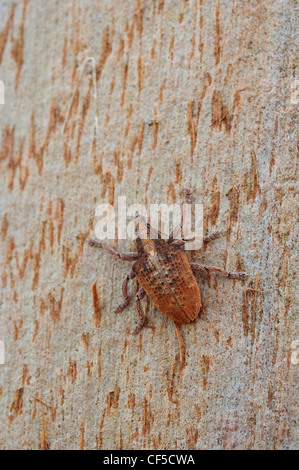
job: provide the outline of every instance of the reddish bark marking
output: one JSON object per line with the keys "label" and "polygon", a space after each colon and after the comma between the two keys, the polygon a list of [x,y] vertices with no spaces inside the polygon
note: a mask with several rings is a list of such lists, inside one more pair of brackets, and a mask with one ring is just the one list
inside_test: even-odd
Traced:
{"label": "reddish bark marking", "polygon": [[216,7],[216,11],[215,20],[216,24],[215,29],[216,35],[216,39],[214,51],[215,61],[216,65],[218,64],[220,57],[221,50],[220,45],[220,15],[219,0],[217,0]]}
{"label": "reddish bark marking", "polygon": [[14,44],[11,52],[14,59],[17,65],[17,70],[15,80],[15,90],[18,88],[21,70],[24,62],[23,58],[24,38],[24,24],[25,20],[26,10],[29,0],[24,0],[23,3],[23,8],[21,22],[19,26],[19,32],[18,39],[14,41]]}
{"label": "reddish bark marking", "polygon": [[101,57],[100,58],[99,65],[97,66],[96,75],[96,79],[99,80],[101,76],[104,66],[108,58],[112,51],[112,46],[110,42],[109,33],[109,27],[107,26],[104,31],[102,41]]}
{"label": "reddish bark marking", "polygon": [[101,314],[100,303],[97,290],[96,285],[98,281],[95,281],[92,287],[93,298],[94,316],[94,322],[96,327],[100,325],[101,319]]}
{"label": "reddish bark marking", "polygon": [[9,16],[4,28],[1,32],[0,35],[0,65],[2,62],[3,56],[7,42],[8,36],[10,29],[12,26],[14,18],[15,6],[14,2],[11,6]]}
{"label": "reddish bark marking", "polygon": [[226,131],[230,133],[232,117],[229,115],[227,107],[222,103],[221,92],[214,90],[212,97],[212,112],[211,127],[221,132],[223,124]]}
{"label": "reddish bark marking", "polygon": [[15,391],[14,394],[14,398],[10,408],[11,415],[10,416],[10,422],[12,422],[12,420],[22,413],[23,405],[23,397],[24,389],[22,386],[21,388]]}
{"label": "reddish bark marking", "polygon": [[45,423],[44,412],[42,415],[42,425],[41,442],[41,450],[50,450],[50,445],[47,439],[46,434],[45,427]]}

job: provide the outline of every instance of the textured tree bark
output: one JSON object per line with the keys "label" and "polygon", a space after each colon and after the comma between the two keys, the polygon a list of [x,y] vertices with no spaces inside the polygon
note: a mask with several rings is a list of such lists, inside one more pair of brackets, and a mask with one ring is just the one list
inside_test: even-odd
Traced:
{"label": "textured tree bark", "polygon": [[[295,315],[296,213],[297,100],[291,85],[296,78],[296,1],[166,0],[103,0],[48,2],[40,0],[0,1],[0,78],[5,84],[5,105],[1,105],[1,299],[0,338],[5,344],[5,364],[0,366],[1,449],[298,449],[297,417],[298,367],[292,344],[299,337]],[[213,275],[198,275],[204,305],[198,320],[181,328],[186,350],[186,365],[179,374],[179,351],[174,324],[146,301],[148,325],[138,337],[131,334],[137,318],[134,302],[120,315],[111,311],[121,300],[121,284],[132,263],[113,260],[106,252],[87,247],[84,239],[94,235],[95,209],[98,203],[117,204],[118,195],[127,196],[127,203],[181,203],[185,188],[192,189],[195,202],[204,204],[205,233],[223,229],[227,234],[189,257],[191,261],[249,273],[246,283]],[[96,65],[98,128],[94,134],[95,105],[91,64],[85,66],[67,121],[68,108],[77,85],[80,68],[86,57],[93,57]],[[120,240],[115,246],[123,251],[133,249],[130,241]],[[130,293],[138,289],[134,279]]]}

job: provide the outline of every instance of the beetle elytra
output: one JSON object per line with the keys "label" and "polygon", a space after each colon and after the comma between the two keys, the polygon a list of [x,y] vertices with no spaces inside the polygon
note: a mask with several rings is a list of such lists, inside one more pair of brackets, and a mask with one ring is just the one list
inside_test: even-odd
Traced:
{"label": "beetle elytra", "polygon": [[[217,267],[190,263],[186,254],[182,247],[189,239],[175,239],[182,226],[182,223],[171,232],[168,239],[163,239],[160,232],[156,231],[158,238],[150,238],[151,227],[142,216],[137,215],[135,219],[136,229],[136,252],[118,253],[106,243],[88,239],[89,246],[102,248],[115,258],[125,261],[135,261],[131,271],[125,277],[122,287],[123,301],[114,311],[119,313],[129,304],[128,287],[128,282],[136,277],[140,287],[136,295],[136,306],[139,316],[139,320],[133,332],[138,334],[147,320],[142,310],[141,300],[147,295],[161,313],[169,317],[177,323],[187,323],[193,321],[199,314],[201,303],[200,291],[194,273],[202,271],[214,272],[232,279],[245,279],[246,273],[232,273]],[[220,237],[219,231],[209,236],[204,238],[205,243]]]}

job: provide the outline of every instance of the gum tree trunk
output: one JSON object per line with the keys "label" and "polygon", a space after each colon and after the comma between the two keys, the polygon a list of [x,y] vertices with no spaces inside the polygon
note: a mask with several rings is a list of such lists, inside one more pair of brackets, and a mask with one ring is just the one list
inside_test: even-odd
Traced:
{"label": "gum tree trunk", "polygon": [[[5,105],[1,104],[1,294],[0,339],[5,345],[5,364],[0,366],[1,449],[298,449],[296,423],[298,371],[296,347],[295,271],[296,177],[298,95],[296,88],[296,6],[294,1],[166,0],[103,0],[48,2],[40,0],[0,1],[0,78],[5,86]],[[185,189],[191,189],[194,202],[204,204],[204,232],[223,230],[226,234],[201,251],[190,255],[190,260],[237,271],[244,270],[250,275],[244,283],[210,275],[197,276],[204,303],[198,321],[180,328],[185,345],[185,366],[180,374],[178,343],[174,324],[145,300],[149,324],[138,337],[131,334],[137,318],[134,302],[121,314],[113,314],[113,307],[121,301],[121,282],[133,263],[114,260],[104,252],[87,247],[84,239],[94,235],[96,205],[106,202],[117,206],[118,196],[126,196],[128,203],[182,203]],[[122,240],[115,244],[122,251],[132,249],[131,240]],[[92,67],[95,62],[97,102],[94,98]],[[92,57],[87,64],[77,82],[85,58]],[[130,288],[133,297],[137,287],[134,280]],[[95,115],[99,124],[94,132]]]}

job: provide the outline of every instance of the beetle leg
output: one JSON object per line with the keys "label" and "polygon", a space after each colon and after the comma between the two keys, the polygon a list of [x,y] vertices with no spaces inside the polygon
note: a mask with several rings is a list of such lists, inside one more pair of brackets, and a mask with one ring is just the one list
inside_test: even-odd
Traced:
{"label": "beetle leg", "polygon": [[229,278],[234,279],[244,280],[246,277],[246,273],[241,272],[237,273],[229,272],[220,268],[212,266],[201,265],[196,263],[191,262],[190,265],[194,273],[200,271],[204,272],[205,271],[219,273],[219,274]]}
{"label": "beetle leg", "polygon": [[187,242],[193,241],[195,240],[195,236],[191,236],[189,237],[183,238],[172,241],[172,245],[182,246]]}
{"label": "beetle leg", "polygon": [[114,310],[114,313],[120,313],[127,306],[129,302],[128,291],[128,284],[129,280],[133,279],[137,276],[136,275],[132,269],[126,276],[124,279],[122,286],[122,294],[124,298],[123,302],[117,306]]}
{"label": "beetle leg", "polygon": [[181,232],[182,225],[181,223],[176,227],[175,227],[173,231],[170,233],[167,243],[169,244],[173,242],[177,237]]}
{"label": "beetle leg", "polygon": [[212,241],[219,238],[221,236],[221,232],[217,231],[215,232],[214,232],[207,236],[203,238],[203,241],[207,243],[208,242]]}
{"label": "beetle leg", "polygon": [[141,330],[145,324],[146,320],[146,316],[145,316],[141,305],[141,301],[145,296],[146,295],[145,290],[141,287],[138,291],[136,295],[136,306],[138,314],[139,314],[140,318],[133,331],[134,334],[138,334]]}
{"label": "beetle leg", "polygon": [[132,261],[137,260],[139,256],[137,252],[129,252],[127,253],[123,252],[117,253],[114,249],[104,242],[99,242],[95,240],[91,239],[86,240],[88,241],[89,246],[95,247],[102,248],[113,257],[124,261]]}
{"label": "beetle leg", "polygon": [[[195,236],[191,236],[189,237],[183,238],[175,240],[169,243],[179,246],[183,246],[185,243],[190,242],[195,240]],[[206,244],[207,243],[216,239],[220,237],[221,236],[221,232],[217,231],[203,238],[203,240]]]}
{"label": "beetle leg", "polygon": [[[170,234],[167,243],[169,244],[173,242],[173,240],[175,240],[181,232],[182,226],[183,228],[184,212],[184,208],[180,223],[174,229]],[[191,204],[192,200],[191,193],[192,195],[192,191],[189,189],[185,189],[185,195],[184,200],[185,198],[185,204]]]}
{"label": "beetle leg", "polygon": [[182,215],[181,221],[173,230],[170,234],[167,241],[168,244],[172,243],[177,237],[181,232],[181,231],[183,224],[183,217]]}

